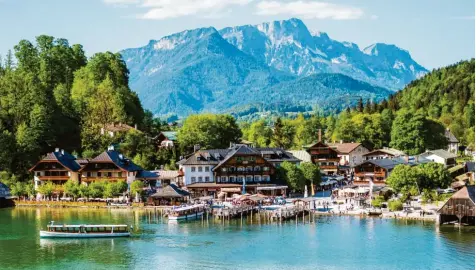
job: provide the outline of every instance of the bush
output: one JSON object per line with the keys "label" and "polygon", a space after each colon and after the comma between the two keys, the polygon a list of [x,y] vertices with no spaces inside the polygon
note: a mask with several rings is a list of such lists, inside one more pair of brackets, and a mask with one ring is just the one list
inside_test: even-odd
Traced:
{"label": "bush", "polygon": [[375,207],[380,208],[382,203],[386,201],[384,196],[378,196],[374,199],[373,199],[371,203],[373,207]]}
{"label": "bush", "polygon": [[392,211],[398,211],[403,210],[403,206],[402,202],[398,200],[393,200],[395,201],[391,201],[387,204],[389,205],[389,209]]}

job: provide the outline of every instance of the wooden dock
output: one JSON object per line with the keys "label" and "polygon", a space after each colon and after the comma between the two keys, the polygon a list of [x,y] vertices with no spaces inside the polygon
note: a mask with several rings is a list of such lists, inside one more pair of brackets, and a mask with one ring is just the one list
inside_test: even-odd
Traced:
{"label": "wooden dock", "polygon": [[277,221],[281,221],[289,219],[296,218],[301,215],[304,217],[305,213],[310,211],[304,206],[300,206],[293,205],[289,206],[284,206],[275,210],[273,210],[269,216],[271,220]]}
{"label": "wooden dock", "polygon": [[230,218],[246,216],[246,215],[251,214],[255,211],[256,207],[251,205],[245,205],[241,206],[237,206],[229,208],[218,208],[214,209],[213,214],[216,218],[221,219],[230,219]]}

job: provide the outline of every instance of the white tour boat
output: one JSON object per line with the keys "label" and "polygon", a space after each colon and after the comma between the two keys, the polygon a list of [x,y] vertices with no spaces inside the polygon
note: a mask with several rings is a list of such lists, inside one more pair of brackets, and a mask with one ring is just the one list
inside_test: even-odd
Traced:
{"label": "white tour boat", "polygon": [[47,226],[47,230],[40,230],[40,237],[43,238],[95,238],[118,237],[128,237],[131,235],[129,225],[110,225],[106,224],[102,225],[55,225],[53,221],[51,224]]}
{"label": "white tour boat", "polygon": [[190,205],[176,208],[172,209],[168,215],[168,219],[171,220],[184,220],[195,219],[201,217],[205,212],[206,208],[204,204],[198,204],[196,205]]}

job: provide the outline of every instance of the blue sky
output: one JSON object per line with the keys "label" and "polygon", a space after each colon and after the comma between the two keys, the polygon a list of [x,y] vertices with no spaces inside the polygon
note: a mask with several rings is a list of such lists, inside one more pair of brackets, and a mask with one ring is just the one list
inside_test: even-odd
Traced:
{"label": "blue sky", "polygon": [[351,41],[358,44],[361,49],[375,42],[391,43],[408,50],[416,61],[429,69],[451,64],[460,60],[474,57],[475,49],[475,23],[474,18],[475,4],[473,0],[442,1],[438,0],[401,0],[397,1],[373,0],[350,1],[338,0],[315,1],[311,0],[0,0],[0,54],[4,54],[22,39],[33,40],[36,35],[44,34],[66,38],[72,43],[81,43],[89,56],[96,52],[109,50],[115,52],[127,48],[144,46],[150,40],[187,29],[209,26],[213,26],[218,29],[228,26],[257,23],[296,17],[302,19],[311,31],[327,32],[331,38],[341,41]]}

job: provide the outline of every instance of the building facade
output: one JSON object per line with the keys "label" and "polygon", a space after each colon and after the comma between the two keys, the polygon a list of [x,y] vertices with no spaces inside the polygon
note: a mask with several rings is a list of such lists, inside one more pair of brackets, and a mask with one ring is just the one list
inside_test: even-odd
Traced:
{"label": "building facade", "polygon": [[311,157],[311,161],[315,164],[319,165],[322,174],[333,175],[337,174],[339,167],[340,158],[337,151],[328,145],[322,142],[318,142],[314,144],[309,146],[308,146],[306,150]]}
{"label": "building facade", "polygon": [[334,143],[327,145],[334,149],[338,152],[338,157],[340,158],[339,165],[342,166],[348,166],[352,167],[363,162],[365,154],[369,153],[369,150],[360,143],[344,143]]}
{"label": "building facade", "polygon": [[447,151],[451,153],[457,154],[458,152],[459,145],[459,141],[452,132],[448,129],[446,129],[445,132],[445,137],[447,138],[448,144]]}
{"label": "building facade", "polygon": [[35,189],[40,185],[49,181],[53,182],[56,184],[63,184],[70,179],[75,181],[79,181],[79,171],[81,168],[80,164],[77,162],[75,157],[62,149],[56,148],[54,152],[49,153],[41,160],[28,170],[33,173],[34,177],[34,181]]}

